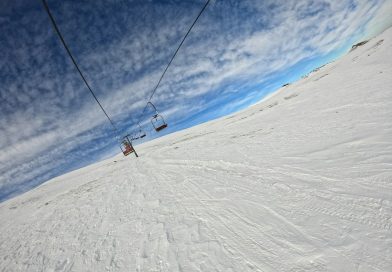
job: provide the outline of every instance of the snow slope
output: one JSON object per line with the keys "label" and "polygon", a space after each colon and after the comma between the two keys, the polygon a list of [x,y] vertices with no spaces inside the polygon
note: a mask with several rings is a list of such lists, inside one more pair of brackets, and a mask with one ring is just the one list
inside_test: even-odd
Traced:
{"label": "snow slope", "polygon": [[138,147],[140,158],[120,156],[56,178],[29,192],[0,204],[0,271],[301,271],[392,271],[392,28],[385,32],[337,61],[325,66],[305,79],[284,88],[267,100],[239,113],[158,139]]}

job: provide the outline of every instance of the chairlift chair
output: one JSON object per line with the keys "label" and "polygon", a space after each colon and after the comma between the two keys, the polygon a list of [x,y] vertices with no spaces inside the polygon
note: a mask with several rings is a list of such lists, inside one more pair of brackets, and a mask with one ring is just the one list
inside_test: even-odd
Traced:
{"label": "chairlift chair", "polygon": [[138,134],[138,138],[144,138],[146,135],[145,131],[143,131],[139,122],[138,121],[139,130]]}
{"label": "chairlift chair", "polygon": [[139,137],[136,132],[135,134],[131,135],[131,140],[130,138],[131,142],[140,138]]}
{"label": "chairlift chair", "polygon": [[140,139],[145,137],[146,135],[145,131],[143,131],[139,123],[138,122],[139,129],[138,131],[131,135],[131,141]]}
{"label": "chairlift chair", "polygon": [[155,106],[150,102],[148,102],[154,109],[155,110],[155,114],[152,116],[151,121],[152,124],[156,132],[158,132],[164,129],[168,126],[163,117],[158,112]]}
{"label": "chairlift chair", "polygon": [[157,114],[156,114],[151,118],[151,122],[155,130],[158,132],[166,128],[167,127],[167,123],[166,123],[161,115]]}
{"label": "chairlift chair", "polygon": [[126,156],[132,153],[136,153],[135,154],[137,158],[138,156],[132,145],[131,141],[129,139],[127,134],[122,140],[121,143],[120,147],[124,155],[125,156]]}

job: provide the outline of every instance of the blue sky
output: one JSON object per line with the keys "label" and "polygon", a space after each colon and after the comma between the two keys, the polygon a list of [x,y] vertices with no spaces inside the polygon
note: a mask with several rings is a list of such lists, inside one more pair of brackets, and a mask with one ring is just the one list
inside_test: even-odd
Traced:
{"label": "blue sky", "polygon": [[[123,134],[136,130],[134,122],[140,118],[144,129],[148,134],[147,140],[240,110],[258,101],[284,83],[295,80],[311,70],[344,54],[353,43],[376,34],[391,25],[391,1],[375,0],[310,1],[213,0],[202,15],[171,66],[152,100],[169,124],[168,129],[159,134],[153,133],[149,120],[150,112],[140,116],[150,94],[171,56],[204,3],[198,0],[147,1],[105,0],[88,1],[66,0],[48,0],[49,5],[70,48],[99,99]],[[0,8],[0,200],[6,199],[32,188],[53,177],[120,152],[109,123],[85,87],[54,32],[40,1],[18,0],[1,0]]]}

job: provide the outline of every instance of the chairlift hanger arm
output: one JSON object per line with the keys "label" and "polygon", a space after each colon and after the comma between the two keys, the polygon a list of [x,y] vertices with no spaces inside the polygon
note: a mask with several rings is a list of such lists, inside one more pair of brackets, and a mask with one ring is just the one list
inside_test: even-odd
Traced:
{"label": "chairlift hanger arm", "polygon": [[151,105],[156,113],[157,115],[158,113],[158,112],[154,104],[150,101],[146,104],[149,105]]}
{"label": "chairlift hanger arm", "polygon": [[151,101],[161,82],[170,66],[184,42],[187,37],[190,33],[196,23],[210,2],[212,0],[207,0],[203,7],[200,11],[185,35],[184,36],[176,50],[170,60],[163,72],[157,83],[150,96],[147,103],[142,112],[139,118],[139,122],[140,120],[144,114],[148,106],[148,104],[152,105],[156,112],[158,115],[158,113],[155,107],[151,102]]}

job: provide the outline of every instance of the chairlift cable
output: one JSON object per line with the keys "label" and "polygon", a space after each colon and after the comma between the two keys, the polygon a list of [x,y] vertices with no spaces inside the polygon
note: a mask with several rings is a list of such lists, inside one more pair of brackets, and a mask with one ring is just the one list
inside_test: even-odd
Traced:
{"label": "chairlift cable", "polygon": [[71,52],[64,39],[58,27],[54,18],[51,13],[48,5],[46,1],[47,0],[42,0],[42,2],[47,13],[55,30],[55,31],[59,37],[63,45],[74,65],[86,86],[97,103],[109,121],[113,128],[116,133],[117,134],[118,134],[118,130],[114,123],[105,110],[90,86],[87,81]]}
{"label": "chairlift cable", "polygon": [[139,119],[143,116],[144,113],[147,108],[149,103],[151,103],[151,100],[159,86],[167,71],[177,54],[184,42],[187,37],[198,20],[201,15],[209,4],[210,0],[207,0],[203,7],[200,11],[190,27],[180,43],[170,60],[163,72],[156,85],[151,94],[145,107],[144,108],[140,118]]}

